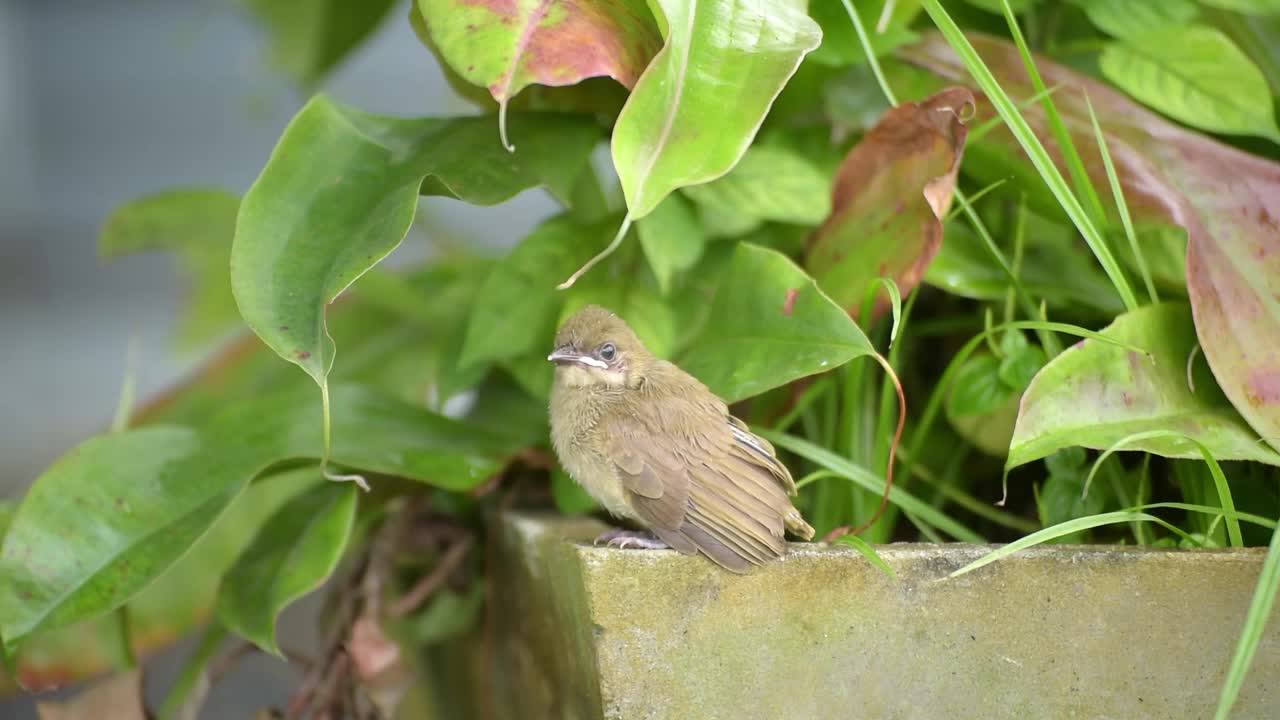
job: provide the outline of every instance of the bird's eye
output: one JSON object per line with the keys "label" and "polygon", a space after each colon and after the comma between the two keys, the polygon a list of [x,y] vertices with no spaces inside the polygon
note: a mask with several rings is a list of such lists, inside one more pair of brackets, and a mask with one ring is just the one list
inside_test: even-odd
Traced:
{"label": "bird's eye", "polygon": [[611,361],[615,359],[616,355],[616,347],[611,343],[604,343],[599,350],[599,354],[602,359],[606,361]]}

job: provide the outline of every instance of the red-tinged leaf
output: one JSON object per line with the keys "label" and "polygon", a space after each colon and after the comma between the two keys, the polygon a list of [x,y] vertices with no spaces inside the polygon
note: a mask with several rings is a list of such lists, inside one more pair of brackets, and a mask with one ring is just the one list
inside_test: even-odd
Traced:
{"label": "red-tinged leaf", "polygon": [[71,700],[59,702],[48,701],[35,703],[39,720],[145,720],[149,717],[144,707],[141,671],[137,669],[106,679],[82,692]]}
{"label": "red-tinged leaf", "polygon": [[[833,192],[832,213],[811,241],[805,264],[827,294],[852,313],[858,311],[869,285],[877,277],[892,278],[905,296],[918,284],[942,243],[942,219],[951,203],[974,102],[971,90],[952,86],[918,103],[904,103],[889,111],[850,152],[838,171]],[[883,298],[876,306],[876,317],[889,307]]]}
{"label": "red-tinged leaf", "polygon": [[511,147],[505,138],[505,109],[511,98],[529,85],[568,86],[593,77],[610,77],[630,89],[661,46],[662,39],[643,0],[415,0],[433,47],[456,74],[475,85],[486,86],[503,111],[499,117],[504,145]]}
{"label": "red-tinged leaf", "polygon": [[[1280,221],[1273,209],[1280,206],[1280,165],[1243,152],[1166,121],[1115,90],[1038,56],[1035,61],[1062,116],[1096,187],[1109,187],[1088,114],[1086,95],[1095,108],[1129,208],[1139,229],[1176,225],[1185,228],[1188,238],[1186,278],[1198,339],[1214,375],[1234,407],[1261,436],[1280,449]],[[1035,94],[1016,48],[1011,43],[974,33],[969,39],[1014,101],[1024,101]],[[998,128],[969,149],[980,161],[965,166],[982,180],[1006,176],[1025,160],[1010,134]],[[940,35],[929,35],[921,42],[899,51],[902,58],[930,70],[948,82],[969,82],[963,65]],[[1023,113],[1058,164],[1062,161],[1039,105],[1029,104]],[[1039,180],[1030,180],[1021,186],[1043,206],[1045,198]],[[978,95],[978,124],[995,115],[989,103]]]}

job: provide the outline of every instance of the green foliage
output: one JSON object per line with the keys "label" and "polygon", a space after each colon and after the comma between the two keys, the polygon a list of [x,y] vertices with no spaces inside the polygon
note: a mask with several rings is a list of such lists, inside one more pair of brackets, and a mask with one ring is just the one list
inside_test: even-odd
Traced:
{"label": "green foliage", "polygon": [[1100,67],[1106,77],[1134,97],[1180,121],[1210,131],[1226,133],[1253,134],[1280,141],[1280,130],[1276,127],[1273,109],[1269,103],[1259,103],[1257,98],[1270,96],[1266,79],[1249,58],[1218,30],[1202,25],[1157,29],[1130,36],[1105,48],[1100,57]]}
{"label": "green foliage", "polygon": [[277,615],[293,601],[318,587],[336,567],[351,534],[356,510],[356,487],[348,483],[329,485],[299,496],[283,506],[267,521],[225,576],[219,589],[218,618],[225,626],[268,652],[281,654],[274,636]]}
{"label": "green foliage", "polygon": [[[196,628],[216,606],[219,625],[274,653],[277,614],[350,560],[356,571],[377,560],[389,602],[414,571],[447,570],[417,614],[392,621],[398,639],[424,646],[464,638],[483,612],[488,555],[385,558],[377,542],[406,495],[429,503],[437,531],[482,539],[486,520],[516,498],[577,515],[599,507],[548,454],[546,402],[553,371],[545,356],[562,319],[591,302],[622,315],[652,350],[696,375],[776,447],[799,481],[798,508],[822,530],[863,522],[894,471],[889,510],[869,536],[842,539],[891,576],[872,544],[891,538],[1008,542],[957,575],[1044,541],[1256,545],[1273,523],[1280,448],[1280,340],[1277,131],[1272,110],[1280,65],[1255,25],[1278,9],[1270,0],[911,1],[683,0],[488,3],[415,0],[408,21],[453,85],[484,112],[460,117],[404,118],[370,114],[315,94],[295,116],[245,196],[199,188],[153,194],[121,207],[107,221],[100,244],[104,258],[157,249],[174,252],[193,292],[179,335],[189,345],[245,324],[251,330],[181,387],[134,412],[135,426],[87,440],[47,470],[17,506],[0,503],[0,637],[23,677],[84,677],[121,658],[121,616],[142,651]],[[561,208],[498,257],[482,257],[463,239],[410,268],[378,267],[411,230],[424,194],[492,207],[528,190],[547,193]],[[381,23],[392,3],[247,2],[266,27],[277,63],[310,88]],[[1275,594],[1280,552],[1274,545],[1221,700],[1224,714],[1240,686]],[[887,462],[897,411],[893,382],[862,361],[881,347],[906,393],[908,443],[896,464]],[[206,647],[165,706],[175,714],[213,655]],[[372,492],[324,481],[316,460],[368,477]],[[589,161],[607,135],[614,172],[598,174]],[[1228,144],[1172,122],[1215,133],[1257,136]]]}

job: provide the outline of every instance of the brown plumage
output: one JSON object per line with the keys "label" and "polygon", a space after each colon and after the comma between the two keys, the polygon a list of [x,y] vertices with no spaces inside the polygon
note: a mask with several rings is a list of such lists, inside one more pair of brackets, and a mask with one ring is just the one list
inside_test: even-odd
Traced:
{"label": "brown plumage", "polygon": [[785,531],[810,540],[814,532],[789,501],[796,491],[793,479],[768,442],[750,432],[706,386],[673,364],[652,356],[625,322],[600,306],[588,306],[570,317],[559,330],[550,360],[558,364],[550,403],[552,442],[565,470],[613,515],[639,523],[670,547],[687,554],[699,552],[733,572],[741,572],[785,553]]}

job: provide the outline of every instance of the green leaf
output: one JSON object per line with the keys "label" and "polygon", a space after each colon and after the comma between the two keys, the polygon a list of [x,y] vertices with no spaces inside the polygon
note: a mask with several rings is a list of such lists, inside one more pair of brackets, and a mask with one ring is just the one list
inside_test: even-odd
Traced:
{"label": "green leaf", "polygon": [[324,391],[335,348],[325,328],[324,306],[399,245],[413,219],[420,191],[453,196],[474,204],[495,205],[532,186],[545,184],[562,197],[568,197],[575,179],[582,170],[598,131],[586,119],[550,114],[521,124],[526,150],[513,156],[497,144],[484,117],[448,120],[392,118],[357,112],[317,95],[299,113],[285,131],[266,167],[242,201],[232,252],[232,287],[242,315],[257,335],[281,357],[302,367]]}
{"label": "green leaf", "polygon": [[777,95],[795,71],[804,55],[819,45],[822,31],[804,12],[806,3],[796,0],[653,0],[651,7],[661,11],[666,43],[639,79],[616,122],[612,138],[612,155],[632,220],[646,216],[675,188],[711,181],[729,171],[745,152]]}
{"label": "green leaf", "polygon": [[[1070,116],[1077,145],[1092,133],[1084,92],[1093,102],[1135,223],[1150,226],[1181,225],[1187,232],[1186,277],[1198,338],[1216,378],[1234,407],[1273,447],[1280,446],[1280,379],[1273,352],[1280,344],[1280,302],[1274,295],[1280,273],[1280,242],[1272,209],[1280,200],[1280,165],[1177,127],[1105,86],[1064,67],[1038,59],[1048,85],[1065,88],[1057,94],[1059,107]],[[974,36],[983,53],[1000,73],[1000,83],[1028,95],[1016,50],[1002,41]],[[965,81],[948,48],[933,36],[921,44],[901,52],[947,79]],[[1095,184],[1106,180],[1100,162],[1088,167]],[[1028,110],[1027,118],[1043,130],[1043,118]],[[1007,155],[1012,141],[994,134]],[[980,100],[979,114],[990,113]]]}
{"label": "green leaf", "polygon": [[[1081,306],[1109,315],[1119,314],[1125,309],[1114,289],[1087,251],[1078,244],[1073,233],[1053,232],[1060,227],[1041,220],[1043,231],[1027,231],[1036,241],[1027,247],[1018,272],[1028,292],[1046,301],[1051,308],[1070,305]],[[977,300],[1004,301],[1009,287],[1008,278],[995,262],[976,234],[968,226],[952,221],[946,225],[941,248],[926,272],[923,282],[953,294]]]}
{"label": "green leaf", "polygon": [[768,220],[805,225],[817,225],[830,213],[831,205],[828,178],[802,155],[781,146],[757,145],[747,150],[737,165],[726,175],[709,183],[686,187],[684,192],[701,206],[714,209],[718,214],[764,221]]}
{"label": "green leaf", "polygon": [[[809,13],[822,29],[822,44],[809,55],[809,61],[825,66],[840,67],[865,63],[866,59],[845,8],[841,0],[815,0],[810,3]],[[907,27],[919,13],[920,6],[917,0],[889,0],[892,4],[882,32],[877,28],[885,10],[886,0],[857,0],[853,4],[866,27],[878,29],[870,34],[872,48],[876,55],[884,55],[900,45],[913,41],[917,37]]]}
{"label": "green leaf", "polygon": [[[859,309],[869,283],[879,276],[893,279],[903,293],[910,293],[920,281],[944,238],[941,220],[950,205],[967,133],[966,118],[975,101],[969,89],[959,87],[943,91],[919,103],[904,103],[889,111],[847,155],[836,176],[831,214],[815,235],[805,257],[805,264],[822,287],[841,306],[853,312]],[[873,316],[888,309],[888,302],[878,302]]]}
{"label": "green leaf", "polygon": [[241,324],[228,279],[227,265],[240,201],[238,195],[219,189],[192,188],[159,193],[139,198],[114,210],[107,220],[98,242],[100,256],[108,260],[142,252],[165,250],[175,252],[184,276],[183,284],[189,291],[186,310],[179,328],[179,345],[188,348],[197,346]]}
{"label": "green leaf", "polygon": [[1193,25],[1153,30],[1107,46],[1100,56],[1100,67],[1105,77],[1138,100],[1182,122],[1211,132],[1257,135],[1280,142],[1280,132],[1277,128],[1271,102],[1259,102],[1259,98],[1270,98],[1270,91],[1265,78],[1255,64],[1220,31],[1206,26]]}
{"label": "green leaf", "polygon": [[280,612],[295,600],[320,586],[337,566],[352,530],[357,502],[356,489],[349,484],[327,484],[290,501],[267,521],[224,578],[219,591],[218,616],[225,625],[264,650],[280,655],[275,635],[276,620]]}
{"label": "green leaf", "polygon": [[48,469],[32,486],[14,517],[0,553],[0,575],[8,580],[0,594],[0,631],[7,649],[16,649],[17,642],[37,629],[52,628],[113,609],[174,562],[205,531],[221,511],[244,489],[249,473],[209,481],[209,474],[184,463],[197,454],[202,441],[194,431],[177,427],[155,427],[92,438]]}
{"label": "green leaf", "polygon": [[979,353],[972,357],[959,368],[947,404],[948,415],[952,417],[960,417],[989,414],[1004,406],[1018,392],[1001,381],[998,374],[1001,361],[988,353]]}
{"label": "green leaf", "polygon": [[557,510],[566,515],[576,515],[590,513],[599,507],[596,501],[576,482],[563,471],[556,468],[551,474],[551,486],[552,494]]}
{"label": "green leaf", "polygon": [[544,358],[554,334],[565,295],[556,289],[557,282],[578,267],[608,242],[617,224],[617,219],[612,217],[598,223],[582,224],[567,214],[551,218],[539,226],[494,267],[482,286],[472,307],[459,363],[463,368],[487,362],[515,359],[540,350]]}
{"label": "green leaf", "polygon": [[1234,11],[1249,15],[1273,15],[1280,14],[1280,0],[1201,0],[1205,5]]}
{"label": "green leaf", "polygon": [[997,375],[1003,384],[1020,394],[1025,389],[1047,361],[1046,353],[1040,346],[1029,344],[1022,332],[1014,330],[1002,335],[1000,345],[1002,356],[1000,360]]}
{"label": "green leaf", "polygon": [[1139,35],[1154,30],[1186,25],[1198,16],[1198,8],[1193,0],[1072,0],[1073,4],[1081,7],[1094,26],[1114,37],[1123,38]]}
{"label": "green leaf", "polygon": [[875,352],[868,339],[841,308],[834,304],[798,266],[777,251],[740,243],[734,253],[731,265],[716,295],[706,327],[684,356],[681,365],[729,403],[750,397],[808,375],[835,369],[852,359]]}
{"label": "green leaf", "polygon": [[1202,442],[1218,460],[1246,459],[1280,466],[1280,456],[1263,444],[1233,410],[1202,363],[1194,364],[1194,391],[1188,386],[1187,365],[1196,341],[1190,310],[1185,303],[1162,303],[1121,315],[1101,335],[1146,350],[1155,362],[1135,352],[1086,339],[1051,361],[1036,377],[1024,395],[1007,465],[1015,467],[1071,445],[1104,450],[1131,434],[1160,430],[1171,433],[1142,439],[1127,446],[1167,457],[1200,459],[1200,449],[1174,432]]}
{"label": "green leaf", "polygon": [[[1085,473],[1083,469],[1084,453],[1078,448],[1065,448],[1045,458],[1049,471],[1049,477],[1036,494],[1037,510],[1041,524],[1047,527],[1102,512],[1105,504],[1105,494],[1096,491],[1084,496]],[[1067,544],[1079,544],[1086,541],[1086,534],[1082,531],[1056,538],[1052,541]]]}
{"label": "green leaf", "polygon": [[[253,478],[278,462],[321,457],[320,409],[305,387],[233,405],[198,431],[174,426],[154,426],[93,438],[69,453],[39,478],[17,511],[0,552],[0,573],[10,581],[0,587],[0,635],[10,649],[35,631],[58,627],[115,609],[147,585],[188,551]],[[359,388],[339,385],[332,392],[338,435],[331,454],[335,462],[355,468],[415,479],[449,490],[462,491],[477,486],[500,469],[500,458],[518,448],[511,441],[471,426]]]}
{"label": "green leaf", "polygon": [[395,4],[395,0],[364,0],[360,2],[335,2],[331,0],[241,0],[266,27],[270,35],[272,61],[305,86],[314,86],[374,31]]}
{"label": "green leaf", "polygon": [[641,246],[664,295],[670,293],[675,275],[696,265],[702,254],[706,243],[706,236],[688,201],[679,194],[671,194],[654,208],[651,213],[636,224]]}
{"label": "green leaf", "polygon": [[996,457],[1002,457],[1007,453],[1017,415],[1018,400],[1023,388],[1011,387],[1000,378],[1001,361],[988,353],[976,353],[960,365],[946,398],[946,415],[956,432],[983,452]]}
{"label": "green leaf", "polygon": [[507,140],[505,119],[507,103],[528,85],[568,86],[593,77],[610,77],[631,89],[661,45],[661,37],[643,0],[524,0],[509,2],[470,2],[459,0],[415,0],[435,49],[454,72],[471,83],[486,87],[500,106],[499,124],[503,144],[514,150]]}

